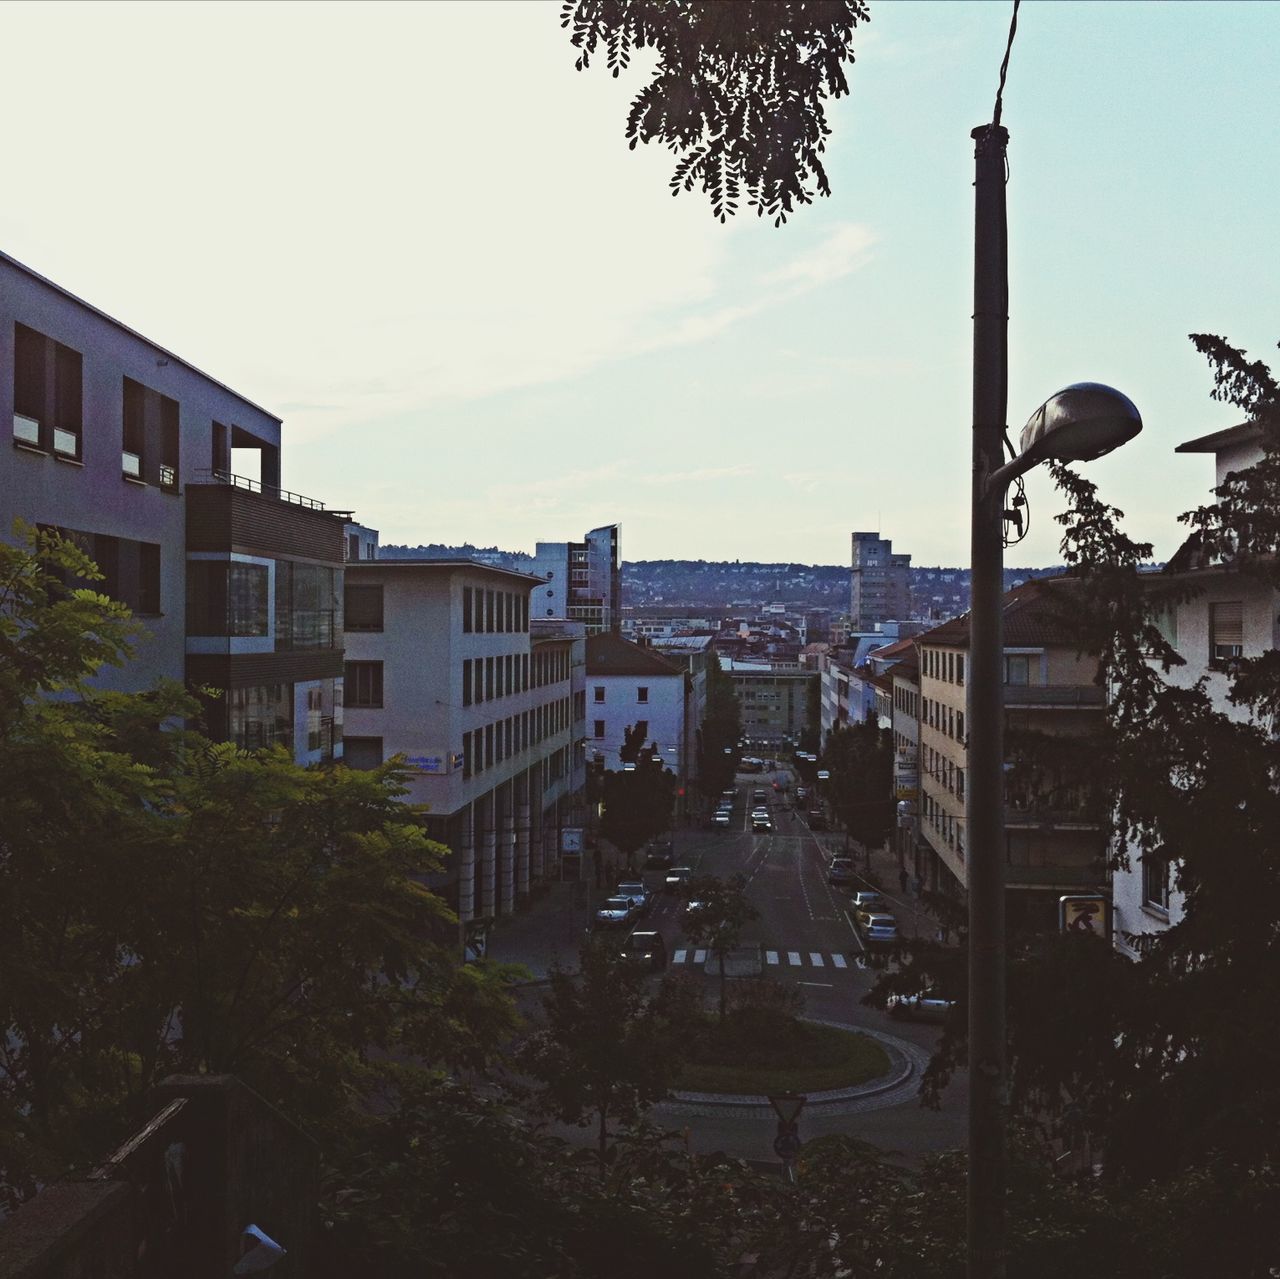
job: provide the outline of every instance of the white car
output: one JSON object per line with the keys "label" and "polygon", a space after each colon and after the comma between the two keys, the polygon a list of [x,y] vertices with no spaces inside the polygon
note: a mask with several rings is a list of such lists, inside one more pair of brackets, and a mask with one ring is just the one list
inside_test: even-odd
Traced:
{"label": "white car", "polygon": [[652,901],[652,894],[642,881],[626,881],[618,884],[615,892],[615,896],[628,898],[636,909],[636,913],[642,915],[648,911]]}
{"label": "white car", "polygon": [[886,1003],[886,1010],[890,1016],[900,1019],[915,1019],[924,1021],[943,1022],[954,1005],[954,1001],[945,999],[927,991],[916,995],[890,995]]}
{"label": "white car", "polygon": [[595,928],[620,928],[629,925],[638,913],[630,898],[623,896],[613,896],[602,902],[596,912],[594,922]]}

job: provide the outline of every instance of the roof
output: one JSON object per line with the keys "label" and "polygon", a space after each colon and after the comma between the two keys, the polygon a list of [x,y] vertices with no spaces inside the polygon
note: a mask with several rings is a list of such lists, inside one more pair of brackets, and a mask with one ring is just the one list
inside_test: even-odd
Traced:
{"label": "roof", "polygon": [[881,648],[873,649],[868,653],[868,657],[877,661],[888,660],[902,660],[914,653],[914,637],[897,640]]}
{"label": "roof", "polygon": [[687,636],[653,637],[652,646],[661,649],[700,651],[704,650],[711,644],[714,637],[709,635]]}
{"label": "roof", "polygon": [[1261,437],[1263,430],[1262,424],[1255,422],[1246,422],[1179,444],[1174,451],[1180,453],[1212,453],[1235,444],[1249,442]]}
{"label": "roof", "polygon": [[344,566],[348,579],[354,573],[359,574],[367,572],[389,569],[431,571],[464,569],[516,580],[525,585],[535,587],[544,583],[546,579],[535,575],[503,568],[472,559],[454,558],[412,558],[391,557],[370,561],[349,561]]}
{"label": "roof", "polygon": [[33,279],[117,328],[144,343],[170,360],[181,364],[201,378],[233,396],[247,406],[269,418],[278,424],[282,424],[281,418],[219,380],[211,376],[190,362],[137,331],[6,253],[0,250],[0,260]]}
{"label": "roof", "polygon": [[[1005,647],[1071,646],[1077,641],[1070,631],[1066,609],[1068,598],[1077,588],[1076,580],[1065,577],[1038,578],[1024,583],[1003,595],[1003,643]],[[969,644],[969,614],[965,613],[915,638],[917,644],[967,648]]]}
{"label": "roof", "polygon": [[611,632],[588,635],[586,642],[586,669],[589,676],[620,676],[631,675],[666,676],[685,676],[684,668],[652,650],[632,643]]}

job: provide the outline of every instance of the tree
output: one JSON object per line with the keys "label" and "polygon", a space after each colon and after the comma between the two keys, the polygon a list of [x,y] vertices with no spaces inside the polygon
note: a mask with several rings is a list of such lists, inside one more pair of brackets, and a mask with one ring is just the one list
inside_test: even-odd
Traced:
{"label": "tree", "polygon": [[[1067,497],[1062,551],[1079,583],[1077,646],[1098,656],[1111,694],[1104,724],[1093,744],[1096,776],[1104,780],[1113,821],[1112,862],[1124,865],[1132,850],[1170,862],[1187,903],[1182,921],[1151,939],[1142,962],[1132,963],[1087,936],[1026,939],[1012,949],[1009,975],[1011,1104],[1065,1146],[1089,1145],[1102,1158],[1109,1180],[1138,1187],[1202,1181],[1217,1167],[1236,1184],[1266,1186],[1280,1152],[1280,1088],[1273,1065],[1280,1057],[1280,1027],[1260,1012],[1280,990],[1280,943],[1273,904],[1280,889],[1280,742],[1273,730],[1280,701],[1280,657],[1273,646],[1258,657],[1234,659],[1213,675],[1193,680],[1174,674],[1183,659],[1156,624],[1168,603],[1193,598],[1210,579],[1230,596],[1232,580],[1259,585],[1273,612],[1280,576],[1280,389],[1269,369],[1217,337],[1192,336],[1214,369],[1215,396],[1237,406],[1260,434],[1263,460],[1223,479],[1213,504],[1185,514],[1191,537],[1165,575],[1143,571],[1152,549],[1121,531],[1121,514],[1067,467],[1055,467],[1055,478]],[[936,1064],[944,1070],[959,1060],[964,1026],[956,1023],[944,1039]],[[1251,1236],[1234,1239],[1234,1247],[1261,1252],[1269,1243],[1269,1227],[1246,1213]],[[1214,687],[1228,689],[1229,711],[1213,700]]]}
{"label": "tree", "polygon": [[679,998],[679,987],[668,982],[658,996],[649,996],[645,972],[622,959],[616,941],[588,937],[581,948],[578,974],[555,970],[543,1005],[546,1025],[524,1044],[518,1057],[521,1068],[541,1083],[540,1104],[543,1110],[570,1124],[597,1124],[597,1149],[602,1177],[606,1169],[609,1120],[634,1123],[648,1107],[667,1096],[681,1064],[679,1029],[687,1009]]}
{"label": "tree", "polygon": [[732,784],[735,776],[738,744],[741,733],[739,700],[734,690],[732,679],[725,673],[716,654],[709,651],[706,675],[706,708],[699,735],[699,777],[704,793],[715,796]]}
{"label": "tree", "polygon": [[695,876],[688,882],[689,901],[697,905],[685,915],[684,931],[694,946],[706,946],[717,958],[719,982],[719,1017],[724,1018],[727,1005],[725,957],[738,943],[745,925],[758,917],[758,913],[746,897],[746,877],[739,874],[725,880],[712,876]]}
{"label": "tree", "polygon": [[644,747],[645,725],[638,724],[627,729],[619,755],[622,762],[633,767],[606,771],[603,776],[601,790],[604,807],[600,832],[626,855],[628,871],[632,871],[635,852],[649,840],[670,829],[676,789],[676,776],[663,767],[660,754],[655,746]]}
{"label": "tree", "polygon": [[673,194],[699,186],[709,196],[715,216],[722,221],[735,212],[745,189],[747,204],[780,225],[794,208],[830,191],[821,157],[829,133],[824,102],[849,92],[843,64],[853,61],[851,42],[855,25],[870,18],[862,0],[741,0],[729,5],[717,0],[565,0],[561,25],[569,29],[581,71],[603,45],[608,67],[615,77],[628,66],[633,49],[653,48],[659,56],[654,78],[634,97],[625,128],[630,147],[657,140],[680,157],[670,182]]}
{"label": "tree", "polygon": [[869,850],[885,842],[894,827],[893,760],[892,735],[869,717],[866,721],[836,728],[829,734],[821,762],[830,773],[828,791],[833,809],[849,835]]}
{"label": "tree", "polygon": [[193,699],[171,685],[140,694],[103,693],[88,682],[104,662],[127,662],[132,624],[123,608],[75,581],[94,582],[97,570],[69,543],[48,534],[28,534],[28,547],[0,546],[0,717],[0,907],[6,920],[0,938],[0,1130],[4,1133],[3,1193],[12,1204],[66,1167],[99,1157],[144,1110],[152,1084],[170,1071],[233,1071],[318,1135],[331,1134],[378,1085],[392,1057],[418,1068],[481,1066],[516,1023],[502,968],[456,968],[450,944],[452,914],[418,879],[439,866],[446,850],[425,840],[395,763],[373,773],[299,768],[282,751],[242,752],[175,725],[199,710]]}

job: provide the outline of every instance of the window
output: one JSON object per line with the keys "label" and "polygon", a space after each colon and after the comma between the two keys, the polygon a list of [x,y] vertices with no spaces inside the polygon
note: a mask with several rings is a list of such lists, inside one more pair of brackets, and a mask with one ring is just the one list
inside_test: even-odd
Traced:
{"label": "window", "polygon": [[[485,748],[485,768],[491,768],[494,763],[494,724],[489,724],[484,728]],[[492,595],[492,591],[488,594]]]}
{"label": "window", "polygon": [[598,704],[604,703],[606,698],[606,691],[605,686],[594,686],[593,692],[594,702]]}
{"label": "window", "polygon": [[381,708],[383,704],[383,663],[379,661],[350,661],[345,663],[344,698],[346,707],[367,708]]}
{"label": "window", "polygon": [[1025,687],[1031,683],[1031,664],[1033,660],[1032,656],[1028,654],[1006,654],[1004,658],[1005,672],[1004,681],[1006,685]]}
{"label": "window", "polygon": [[1243,655],[1243,601],[1211,603],[1209,607],[1210,633],[1210,665],[1220,665]]}
{"label": "window", "polygon": [[638,703],[647,704],[649,699],[649,690],[647,686],[637,686],[637,699]]}
{"label": "window", "polygon": [[462,628],[464,633],[472,633],[472,598],[473,592],[471,587],[463,587]]}
{"label": "window", "polygon": [[14,396],[14,438],[17,443],[55,453],[70,460],[80,460],[83,405],[81,353],[21,324],[15,324]]}
{"label": "window", "polygon": [[1145,853],[1142,858],[1143,888],[1143,900],[1145,905],[1167,913],[1169,905],[1169,860],[1158,853]]}
{"label": "window", "polygon": [[956,654],[956,684],[963,685],[965,681],[964,677],[965,657],[963,653]]}
{"label": "window", "polygon": [[495,628],[495,592],[492,590],[485,590],[485,624],[484,629],[486,633],[492,633]]}
{"label": "window", "polygon": [[472,659],[464,659],[462,667],[462,703],[463,707],[472,705]]}
{"label": "window", "polygon": [[293,709],[292,686],[287,683],[247,688],[232,688],[228,695],[228,739],[241,749],[254,750],[278,743],[291,749],[293,740]]}
{"label": "window", "polygon": [[464,732],[462,740],[462,772],[463,780],[469,779],[472,774],[472,732]]}
{"label": "window", "polygon": [[384,629],[383,584],[347,584],[345,588],[345,626],[346,630],[380,632]]}
{"label": "window", "polygon": [[492,700],[495,696],[494,657],[488,657],[484,659],[485,665],[485,700]]}
{"label": "window", "polygon": [[348,768],[360,771],[366,771],[379,767],[383,761],[383,739],[379,737],[345,737],[343,761]]}
{"label": "window", "polygon": [[594,737],[597,739],[603,739],[605,736],[605,720],[594,720]]}

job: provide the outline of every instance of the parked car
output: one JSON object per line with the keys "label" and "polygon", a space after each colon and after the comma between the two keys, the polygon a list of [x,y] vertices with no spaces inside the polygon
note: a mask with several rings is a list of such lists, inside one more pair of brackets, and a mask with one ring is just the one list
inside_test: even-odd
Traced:
{"label": "parked car", "polygon": [[852,883],[855,877],[854,863],[850,858],[837,857],[831,861],[827,874],[828,883],[832,885],[846,885]]}
{"label": "parked car", "polygon": [[661,840],[653,843],[647,853],[644,865],[646,869],[666,869],[674,865],[674,846],[671,840]]}
{"label": "parked car", "polygon": [[647,913],[652,901],[652,894],[642,881],[632,880],[619,883],[615,892],[616,896],[629,898],[636,909],[637,914],[642,915]]}
{"label": "parked car", "polygon": [[954,1001],[946,999],[927,991],[919,994],[911,995],[894,994],[889,997],[886,1004],[886,1011],[895,1018],[937,1022],[945,1021],[947,1015],[954,1005]]}
{"label": "parked car", "polygon": [[660,970],[666,967],[668,959],[666,945],[662,935],[656,931],[638,930],[631,933],[624,941],[619,953],[624,962],[629,964],[646,965],[652,970]]}
{"label": "parked car", "polygon": [[851,901],[855,912],[867,910],[887,911],[886,903],[882,894],[873,890],[859,890],[851,894]]}
{"label": "parked car", "polygon": [[664,889],[668,892],[676,892],[683,891],[693,874],[692,868],[685,866],[671,868],[667,873],[664,882]]}
{"label": "parked car", "polygon": [[868,947],[892,945],[900,940],[896,919],[893,915],[883,912],[861,911],[855,917],[859,924],[863,941]]}
{"label": "parked car", "polygon": [[605,899],[597,909],[594,920],[594,926],[598,929],[626,927],[632,923],[638,913],[630,897],[618,895]]}

